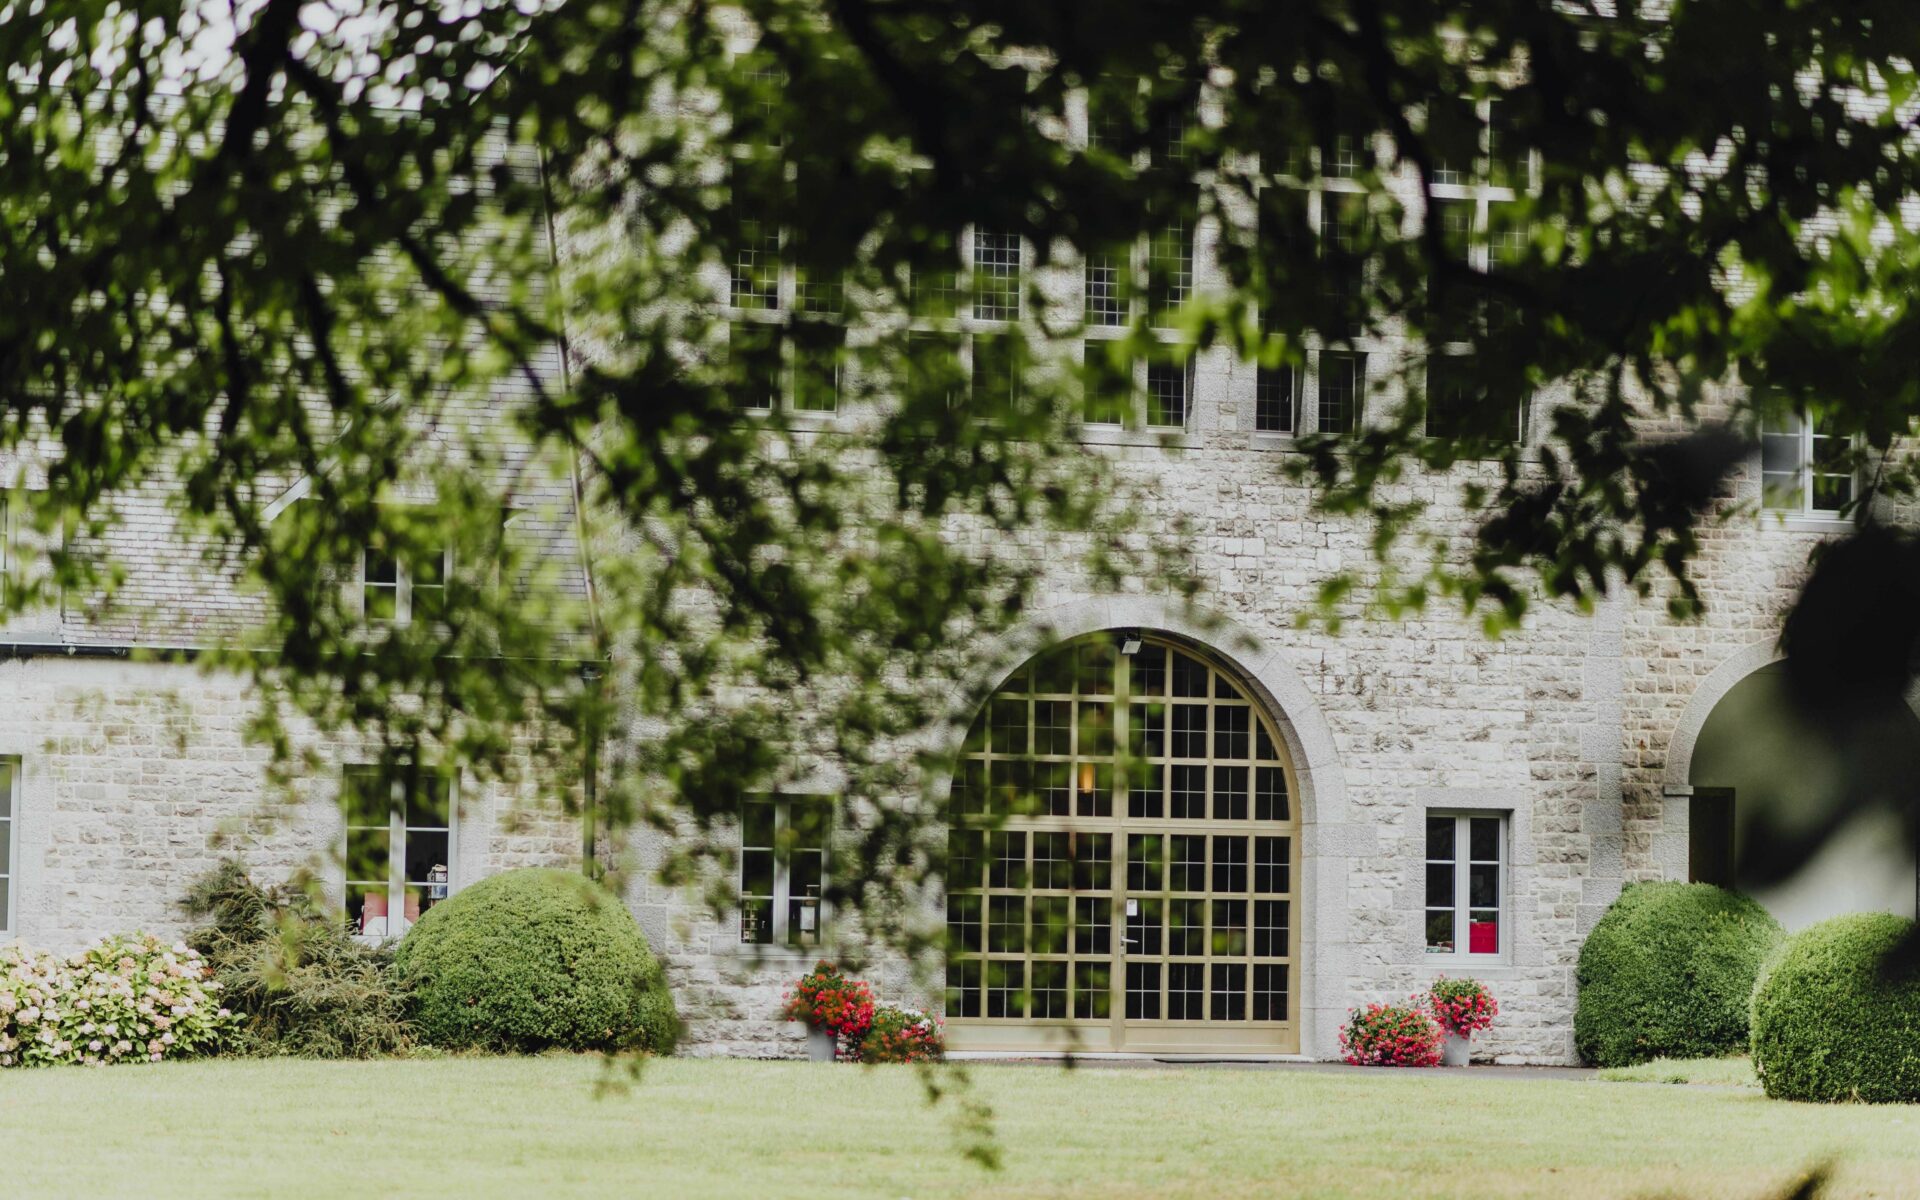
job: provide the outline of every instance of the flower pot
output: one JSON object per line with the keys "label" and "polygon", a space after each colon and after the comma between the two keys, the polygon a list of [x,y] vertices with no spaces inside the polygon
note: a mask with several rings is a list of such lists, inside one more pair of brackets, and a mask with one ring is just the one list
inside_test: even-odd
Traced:
{"label": "flower pot", "polygon": [[1463,1067],[1469,1065],[1471,1050],[1470,1036],[1464,1036],[1448,1031],[1445,1035],[1442,1051],[1442,1065],[1449,1067]]}
{"label": "flower pot", "polygon": [[814,1062],[831,1062],[836,1059],[837,1043],[837,1036],[833,1030],[817,1026],[808,1026],[807,1033],[808,1059]]}

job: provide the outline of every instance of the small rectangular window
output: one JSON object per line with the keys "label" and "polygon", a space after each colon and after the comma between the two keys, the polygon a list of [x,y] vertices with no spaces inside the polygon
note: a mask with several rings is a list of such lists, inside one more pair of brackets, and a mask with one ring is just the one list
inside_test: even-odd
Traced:
{"label": "small rectangular window", "polygon": [[1127,258],[1125,253],[1088,254],[1085,264],[1085,284],[1084,317],[1086,324],[1097,327],[1117,327],[1125,325],[1127,320],[1127,304],[1125,296]]}
{"label": "small rectangular window", "polygon": [[1192,295],[1194,282],[1194,254],[1192,230],[1186,223],[1176,221],[1163,226],[1149,238],[1147,255],[1148,281],[1153,319],[1156,325],[1167,325],[1173,315]]}
{"label": "small rectangular window", "polygon": [[1191,373],[1189,362],[1156,357],[1146,363],[1146,408],[1145,423],[1150,428],[1184,428],[1190,407]]}
{"label": "small rectangular window", "polygon": [[1475,377],[1474,360],[1468,356],[1438,356],[1428,359],[1426,433],[1428,437],[1493,442],[1520,440],[1524,435],[1525,404],[1489,391],[1484,381]]}
{"label": "small rectangular window", "polygon": [[1022,251],[1018,235],[976,231],[973,236],[974,317],[978,320],[1017,321],[1021,316],[1022,284],[1021,273]]}
{"label": "small rectangular window", "polygon": [[1811,418],[1805,413],[1791,411],[1769,417],[1761,430],[1763,501],[1771,509],[1815,515],[1836,515],[1849,508],[1855,497],[1856,478],[1851,467],[1852,442],[1838,432],[1831,417],[1816,413]]}
{"label": "small rectangular window", "polygon": [[363,618],[369,623],[397,625],[444,620],[447,614],[451,569],[451,552],[447,550],[426,550],[403,558],[379,547],[369,546],[362,554],[361,597]]}
{"label": "small rectangular window", "polygon": [[1317,408],[1317,431],[1324,433],[1346,433],[1356,429],[1363,401],[1365,376],[1365,356],[1361,354],[1322,352],[1319,362]]}
{"label": "small rectangular window", "polygon": [[780,307],[779,287],[782,263],[782,237],[778,224],[756,220],[741,221],[730,273],[730,302],[735,309],[774,310]]}
{"label": "small rectangular window", "polygon": [[1494,958],[1506,952],[1505,914],[1507,815],[1493,812],[1448,813],[1432,812],[1427,816],[1425,846],[1425,936],[1427,955],[1472,960]]}
{"label": "small rectangular window", "polygon": [[1262,366],[1257,368],[1255,399],[1255,430],[1262,432],[1292,433],[1296,430],[1297,396],[1296,372],[1289,364],[1272,367]]}
{"label": "small rectangular window", "polygon": [[347,923],[351,933],[372,940],[402,936],[423,913],[450,894],[453,835],[456,817],[449,779],[434,770],[407,766],[349,765],[343,768],[340,802],[345,822],[343,854]]}
{"label": "small rectangular window", "polygon": [[825,921],[823,906],[832,808],[830,798],[814,796],[778,796],[748,800],[742,807],[739,936],[741,943],[802,948],[820,945]]}
{"label": "small rectangular window", "polygon": [[1732,788],[1696,788],[1689,802],[1689,880],[1727,888],[1735,887],[1735,794]]}

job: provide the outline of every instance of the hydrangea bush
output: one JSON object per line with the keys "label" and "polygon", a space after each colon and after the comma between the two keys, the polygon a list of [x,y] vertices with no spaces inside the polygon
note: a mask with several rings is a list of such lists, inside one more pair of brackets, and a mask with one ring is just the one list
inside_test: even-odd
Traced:
{"label": "hydrangea bush", "polygon": [[1350,1012],[1349,1020],[1338,1036],[1344,1059],[1348,1064],[1374,1066],[1429,1067],[1439,1064],[1443,1032],[1438,1023],[1416,999],[1404,1005],[1373,1003]]}
{"label": "hydrangea bush", "polygon": [[182,943],[168,945],[147,934],[110,936],[73,955],[61,956],[16,945],[0,947],[0,1067],[66,1064],[102,1065],[120,1062],[157,1061],[217,1051],[236,1030],[239,1020],[218,1001],[219,984],[198,953]]}

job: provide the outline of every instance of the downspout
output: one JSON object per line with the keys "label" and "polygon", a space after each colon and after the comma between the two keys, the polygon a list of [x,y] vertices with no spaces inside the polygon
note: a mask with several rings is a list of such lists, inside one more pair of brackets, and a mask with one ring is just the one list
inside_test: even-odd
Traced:
{"label": "downspout", "polygon": [[[583,731],[582,798],[582,872],[589,878],[598,880],[606,874],[598,853],[599,802],[598,797],[599,750],[606,670],[610,655],[600,611],[585,514],[586,501],[580,451],[577,441],[569,436],[567,448],[576,541],[587,604],[592,656],[579,667],[586,703],[587,726]],[[554,286],[558,287],[560,268],[554,207],[547,158],[543,148],[537,150],[544,205],[544,214]],[[560,334],[559,353],[563,387],[570,393],[573,382],[570,350],[563,312],[559,319]]]}

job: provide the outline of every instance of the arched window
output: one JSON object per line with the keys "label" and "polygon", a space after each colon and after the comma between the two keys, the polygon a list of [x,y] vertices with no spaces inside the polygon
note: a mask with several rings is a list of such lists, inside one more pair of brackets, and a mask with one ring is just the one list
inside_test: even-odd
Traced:
{"label": "arched window", "polygon": [[1121,1049],[1154,1051],[1297,1050],[1296,1002],[1299,850],[1290,766],[1271,720],[1236,675],[1194,648],[1147,636],[1103,633],[1076,640],[1029,661],[996,691],[973,725],[953,781],[947,906],[949,949],[947,1015],[955,1047]]}

